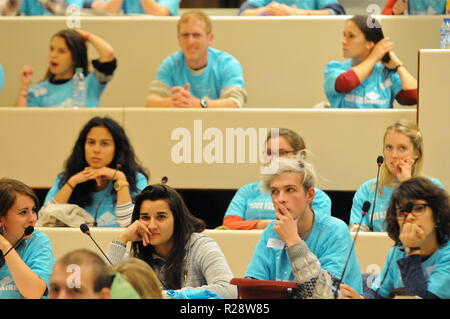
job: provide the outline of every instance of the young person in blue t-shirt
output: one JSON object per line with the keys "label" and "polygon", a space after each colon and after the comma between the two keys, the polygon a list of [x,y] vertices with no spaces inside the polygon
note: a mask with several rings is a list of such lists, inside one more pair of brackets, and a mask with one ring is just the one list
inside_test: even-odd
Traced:
{"label": "young person in blue t-shirt", "polygon": [[[392,298],[397,295],[416,296],[425,299],[450,299],[450,247],[449,243],[450,229],[450,211],[449,196],[446,191],[426,178],[419,177],[410,179],[404,182],[393,192],[387,212],[387,230],[389,237],[397,243],[388,253],[385,264],[380,274],[375,280],[370,288],[365,294],[364,298]],[[341,285],[341,291],[348,297],[342,296],[342,298],[363,298],[347,285]],[[411,209],[407,208],[411,204]]]}
{"label": "young person in blue t-shirt", "polygon": [[37,220],[38,198],[31,188],[17,180],[2,178],[0,182],[0,249],[2,253],[7,255],[0,258],[0,299],[40,298],[44,297],[48,287],[51,273],[54,262],[54,258],[50,240],[47,236],[38,230],[34,230],[31,234],[24,237],[15,248],[11,249],[24,234],[26,228],[30,226],[34,227]]}
{"label": "young person in blue t-shirt", "polygon": [[308,15],[326,15],[345,14],[345,10],[338,0],[310,0],[306,1],[302,0],[279,0],[275,1],[269,0],[247,0],[241,5],[239,14],[246,16],[264,16],[268,15],[273,16],[284,16],[297,15],[301,16]]}
{"label": "young person in blue t-shirt", "polygon": [[343,62],[333,61],[327,64],[324,73],[324,90],[331,107],[336,108],[393,108],[394,99],[403,105],[413,105],[417,104],[418,95],[417,90],[417,81],[409,72],[402,62],[393,51],[394,44],[390,38],[385,38],[379,21],[371,17],[365,16],[354,16],[346,22],[342,39],[343,56],[350,59]]}
{"label": "young person in blue t-shirt", "polygon": [[57,176],[45,199],[45,204],[62,204],[66,203],[75,204],[85,209],[94,219],[98,226],[109,227],[125,227],[130,224],[133,208],[132,197],[146,187],[148,175],[140,164],[135,155],[134,151],[124,130],[117,122],[107,117],[93,117],[82,129],[75,143],[72,153],[65,163],[64,171]]}
{"label": "young person in blue t-shirt", "polygon": [[[94,34],[77,29],[64,29],[55,34],[51,39],[48,59],[49,67],[43,80],[30,88],[33,76],[33,69],[29,66],[24,66],[20,73],[21,85],[16,103],[16,106],[51,107],[72,107],[72,89],[73,83],[72,79],[76,68],[82,68],[85,77],[86,87],[86,107],[97,107],[104,89],[112,77],[113,73],[116,68],[116,60],[113,49],[105,40]],[[97,51],[99,55],[98,59],[92,61],[94,68],[93,72],[88,72],[88,58],[87,43],[91,43]]]}
{"label": "young person in blue t-shirt", "polygon": [[244,88],[244,83],[242,66],[236,58],[225,52],[210,47],[214,39],[211,20],[206,14],[199,10],[193,10],[187,12],[180,17],[177,27],[178,33],[178,39],[181,50],[171,55],[164,60],[157,73],[157,79],[151,83],[145,106],[150,107],[202,108],[230,108],[241,107],[246,103],[247,93]]}
{"label": "young person in blue t-shirt", "polygon": [[[332,216],[311,210],[311,205],[315,195],[314,183],[315,179],[315,172],[313,166],[300,156],[296,158],[290,158],[282,157],[274,159],[263,176],[263,184],[264,190],[270,193],[276,212],[276,220],[272,221],[264,230],[254,252],[253,258],[248,266],[245,277],[263,280],[294,281],[298,286],[295,298],[334,298],[334,289],[340,281],[352,244],[352,240],[348,229],[343,221]],[[356,256],[355,251],[352,251],[343,281],[361,293],[362,283],[360,269]]]}
{"label": "young person in blue t-shirt", "polygon": [[116,14],[122,12],[125,14],[148,14],[158,16],[177,16],[179,11],[180,4],[180,0],[97,0],[93,2],[92,7],[95,9],[106,12],[112,14]]}
{"label": "young person in blue t-shirt", "polygon": [[18,15],[27,16],[37,16],[60,15],[65,15],[67,10],[70,5],[75,6],[82,10],[83,6],[83,0],[0,0],[0,15],[14,16]]}
{"label": "young person in blue t-shirt", "polygon": [[[230,229],[239,229],[243,230],[256,229],[263,229],[271,222],[275,219],[275,211],[270,194],[261,190],[261,181],[245,185],[238,190],[229,205],[224,217],[223,225]],[[273,133],[278,135],[273,137],[271,130],[266,138],[267,156],[271,158],[278,157],[293,157],[306,147],[305,143],[302,137],[292,130],[285,128],[280,128],[277,133]],[[312,205],[314,212],[331,215],[331,201],[327,194],[318,188],[315,188],[315,196]]]}
{"label": "young person in blue t-shirt", "polygon": [[[380,170],[380,176],[376,199],[375,200],[376,178],[367,181],[361,185],[354,195],[350,219],[350,229],[355,232],[361,219],[363,203],[367,201],[371,202],[371,208],[369,213],[363,218],[360,230],[367,231],[384,232],[386,226],[385,221],[386,211],[392,193],[399,184],[413,177],[417,177],[422,175],[423,157],[424,148],[422,135],[416,123],[405,120],[399,120],[386,129],[383,139],[383,152],[384,160]],[[440,181],[436,179],[429,179],[434,183],[443,188],[445,188]]]}

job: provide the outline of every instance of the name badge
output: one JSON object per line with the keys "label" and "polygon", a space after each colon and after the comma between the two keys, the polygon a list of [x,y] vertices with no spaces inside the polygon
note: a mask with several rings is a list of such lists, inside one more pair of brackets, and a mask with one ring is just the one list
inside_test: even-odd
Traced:
{"label": "name badge", "polygon": [[269,248],[280,249],[280,250],[284,248],[285,243],[281,240],[275,239],[270,237],[267,243],[267,247]]}

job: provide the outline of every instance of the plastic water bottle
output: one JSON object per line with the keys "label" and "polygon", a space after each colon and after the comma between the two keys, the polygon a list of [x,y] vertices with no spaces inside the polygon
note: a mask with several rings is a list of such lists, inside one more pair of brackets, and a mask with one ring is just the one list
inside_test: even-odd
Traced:
{"label": "plastic water bottle", "polygon": [[73,108],[78,108],[85,107],[86,105],[86,89],[85,78],[83,72],[83,68],[76,68],[76,71],[73,77],[72,104]]}
{"label": "plastic water bottle", "polygon": [[450,49],[450,18],[444,18],[440,28],[440,48],[443,49]]}

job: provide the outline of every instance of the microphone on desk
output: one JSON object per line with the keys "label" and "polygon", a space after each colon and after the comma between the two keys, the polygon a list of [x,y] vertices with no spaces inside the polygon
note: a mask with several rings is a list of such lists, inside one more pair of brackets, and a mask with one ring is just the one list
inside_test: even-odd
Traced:
{"label": "microphone on desk", "polygon": [[108,183],[96,208],[94,216],[94,227],[97,227],[97,220],[98,212],[106,196],[107,189],[111,186],[118,171],[119,170],[122,168],[122,164],[118,163],[116,165],[116,170],[115,170],[111,179]]}
{"label": "microphone on desk", "polygon": [[359,221],[355,236],[353,240],[351,248],[347,257],[346,262],[336,288],[334,295],[334,299],[337,299],[339,287],[342,282],[344,278],[351,255],[353,251],[358,234],[363,220],[368,211],[369,211],[371,204],[369,201],[365,201],[363,204],[362,210],[361,217],[360,221]]}
{"label": "microphone on desk", "polygon": [[163,184],[167,184],[168,180],[168,177],[167,176],[163,176],[161,179],[161,183]]}
{"label": "microphone on desk", "polygon": [[96,242],[92,236],[89,228],[87,224],[81,224],[80,226],[80,230],[85,234],[89,236],[94,243],[103,255],[110,264],[111,266],[112,264],[112,263],[104,252]]}
{"label": "microphone on desk", "polygon": [[34,230],[34,228],[33,226],[29,226],[25,228],[24,233],[19,240],[16,241],[8,251],[4,254],[3,253],[3,258],[5,258],[8,253],[13,249],[18,246],[25,236],[28,236],[32,234]]}
{"label": "microphone on desk", "polygon": [[371,230],[372,232],[374,228],[373,225],[373,221],[374,211],[376,206],[376,202],[378,190],[379,180],[379,176],[381,165],[382,165],[384,160],[383,156],[378,156],[377,159],[377,164],[378,168],[377,171],[377,175],[375,189],[374,197],[371,215],[369,227],[370,232]]}
{"label": "microphone on desk", "polygon": [[[375,298],[378,298],[379,294],[379,290],[380,290],[386,278],[394,255],[394,251],[393,251],[389,259],[384,276],[380,283],[379,287],[377,289],[375,294]],[[402,211],[404,215],[404,219],[400,228],[400,230],[403,226],[409,214],[412,212],[414,204],[411,202],[407,202],[405,206]],[[402,246],[402,244],[399,239],[395,244],[394,249],[397,247]],[[405,251],[403,247],[399,249],[403,251]]]}

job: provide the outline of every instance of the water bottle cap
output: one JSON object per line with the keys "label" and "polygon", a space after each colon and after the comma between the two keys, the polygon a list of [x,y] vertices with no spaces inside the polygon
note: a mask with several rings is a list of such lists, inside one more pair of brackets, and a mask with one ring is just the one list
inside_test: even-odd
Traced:
{"label": "water bottle cap", "polygon": [[450,23],[450,18],[444,18],[444,22],[449,23]]}
{"label": "water bottle cap", "polygon": [[78,67],[75,69],[76,73],[83,73],[83,68],[82,67]]}

